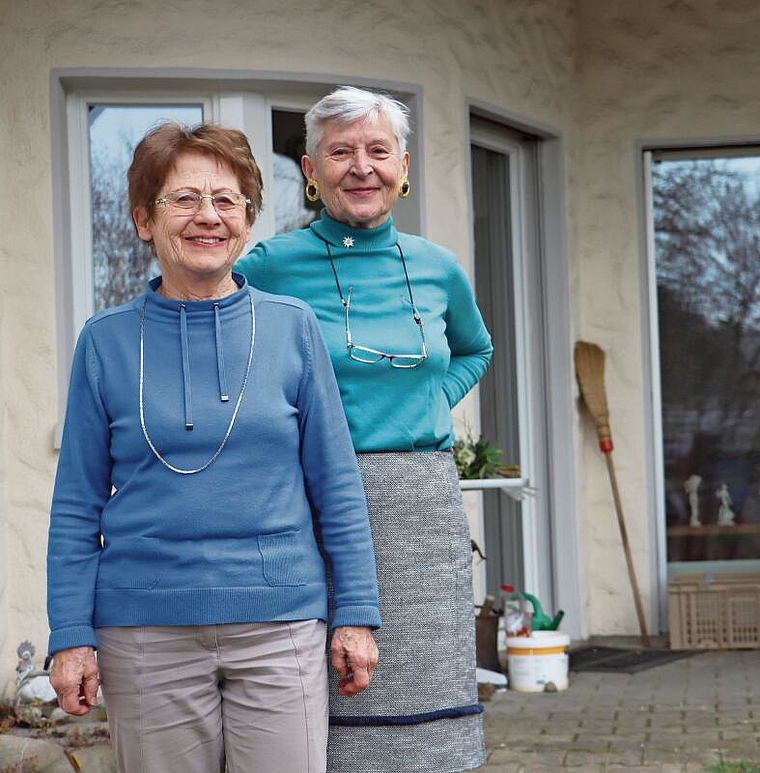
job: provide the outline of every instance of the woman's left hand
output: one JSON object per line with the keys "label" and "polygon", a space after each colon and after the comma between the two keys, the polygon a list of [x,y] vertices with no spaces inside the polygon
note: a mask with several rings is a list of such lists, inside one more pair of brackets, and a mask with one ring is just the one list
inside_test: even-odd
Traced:
{"label": "woman's left hand", "polygon": [[341,677],[338,684],[340,696],[352,696],[357,694],[368,687],[379,658],[378,650],[371,631],[370,627],[340,626],[333,631],[331,646],[331,660],[333,667],[337,670]]}

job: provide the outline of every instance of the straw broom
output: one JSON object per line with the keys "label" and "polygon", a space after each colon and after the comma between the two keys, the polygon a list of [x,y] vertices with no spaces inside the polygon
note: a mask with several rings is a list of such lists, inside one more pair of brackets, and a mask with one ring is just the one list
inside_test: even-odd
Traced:
{"label": "straw broom", "polygon": [[600,448],[605,458],[613,496],[621,539],[623,546],[643,644],[646,648],[650,646],[641,597],[637,581],[612,457],[613,445],[604,379],[605,354],[598,345],[578,340],[575,345],[574,354],[576,373],[584,403],[595,423]]}

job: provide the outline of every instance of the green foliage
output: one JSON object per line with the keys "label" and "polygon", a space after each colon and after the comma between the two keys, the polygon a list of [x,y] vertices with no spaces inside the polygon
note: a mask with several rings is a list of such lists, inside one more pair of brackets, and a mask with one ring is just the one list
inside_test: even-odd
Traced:
{"label": "green foliage", "polygon": [[760,773],[760,765],[756,763],[741,761],[736,762],[723,762],[710,766],[705,769],[705,773]]}
{"label": "green foliage", "polygon": [[520,465],[508,465],[503,462],[503,453],[501,449],[482,437],[476,441],[468,430],[464,439],[457,439],[453,446],[454,457],[460,479],[484,479],[504,477],[520,477]]}

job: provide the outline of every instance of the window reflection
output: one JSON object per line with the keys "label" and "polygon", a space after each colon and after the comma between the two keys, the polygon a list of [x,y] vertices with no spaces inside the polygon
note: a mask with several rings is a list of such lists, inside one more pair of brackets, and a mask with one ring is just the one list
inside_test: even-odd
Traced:
{"label": "window reflection", "polygon": [[273,190],[270,202],[274,209],[276,234],[306,227],[317,216],[321,207],[321,202],[309,202],[305,196],[305,179],[301,171],[300,160],[305,151],[304,145],[305,139],[304,113],[295,111],[272,110],[273,160]]}
{"label": "window reflection", "polygon": [[203,121],[202,105],[163,104],[135,105],[91,105],[89,109],[90,177],[93,269],[93,294],[95,311],[125,303],[143,291],[147,280],[159,273],[158,265],[149,247],[137,238],[129,212],[126,174],[136,145],[149,128],[164,120],[175,120],[183,124],[194,125]]}
{"label": "window reflection", "polygon": [[669,562],[757,560],[760,556],[760,346],[760,157],[668,158],[664,152],[653,168],[653,190],[657,278],[668,555]]}

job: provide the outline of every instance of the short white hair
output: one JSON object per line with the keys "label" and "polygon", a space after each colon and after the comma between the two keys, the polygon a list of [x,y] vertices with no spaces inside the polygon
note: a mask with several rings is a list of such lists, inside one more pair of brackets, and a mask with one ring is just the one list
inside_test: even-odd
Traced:
{"label": "short white hair", "polygon": [[313,158],[322,139],[325,122],[334,121],[342,126],[366,119],[375,124],[381,115],[387,119],[397,140],[400,153],[406,152],[407,138],[410,133],[409,110],[406,105],[386,94],[348,86],[340,86],[317,102],[305,115],[306,136],[305,153]]}

